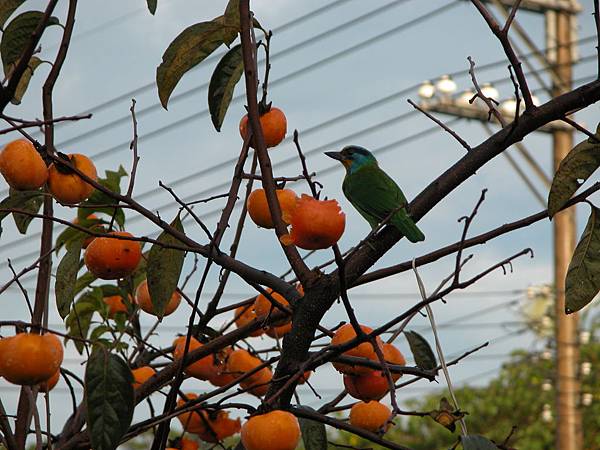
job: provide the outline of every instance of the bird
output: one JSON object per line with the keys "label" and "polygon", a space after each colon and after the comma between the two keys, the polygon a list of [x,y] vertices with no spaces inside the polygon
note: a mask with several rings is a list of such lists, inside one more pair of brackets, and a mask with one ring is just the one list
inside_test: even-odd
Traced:
{"label": "bird", "polygon": [[325,155],[342,163],[346,169],[346,173],[342,186],[343,191],[345,196],[354,207],[367,221],[373,229],[392,214],[389,223],[395,227],[413,243],[422,241],[426,238],[406,211],[407,200],[402,191],[393,179],[380,168],[378,162],[371,152],[360,146],[351,145],[345,147],[340,151],[325,152]]}

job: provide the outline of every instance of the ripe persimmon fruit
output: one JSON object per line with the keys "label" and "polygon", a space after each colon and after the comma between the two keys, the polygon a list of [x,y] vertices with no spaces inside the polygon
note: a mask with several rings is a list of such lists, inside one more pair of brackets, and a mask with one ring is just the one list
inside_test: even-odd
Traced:
{"label": "ripe persimmon fruit", "polygon": [[[370,342],[366,341],[344,352],[343,355],[348,356],[366,358],[372,360],[377,360],[377,355]],[[331,341],[331,345],[341,345],[357,337],[356,333],[352,325],[348,323],[339,328],[335,333]],[[334,367],[339,371],[345,374],[362,375],[372,372],[372,369],[362,366],[353,366],[346,364],[337,362],[333,362]],[[364,333],[368,334],[372,332],[372,328],[362,325],[360,326]],[[382,343],[379,337],[375,338],[377,342],[381,347]]]}
{"label": "ripe persimmon fruit", "polygon": [[22,385],[30,385],[37,384],[50,379],[58,371],[63,360],[63,347],[61,341],[53,334],[40,335],[33,333],[20,333],[12,337],[3,339],[0,362],[0,373],[11,383]]}
{"label": "ripe persimmon fruit", "polygon": [[390,409],[377,401],[371,401],[367,402],[359,402],[353,405],[350,412],[350,424],[359,428],[376,433],[381,429],[387,430],[390,424],[388,422],[391,415]]}
{"label": "ripe persimmon fruit", "polygon": [[175,440],[176,441],[171,444],[176,446],[174,447],[169,447],[165,450],[198,450],[199,446],[198,442],[194,441],[195,440],[187,439],[182,437]]}
{"label": "ripe persimmon fruit", "polygon": [[[385,360],[390,364],[403,366],[406,365],[406,360],[403,354],[393,344],[389,343],[384,343],[382,347],[382,352]],[[397,381],[402,375],[401,373],[397,373],[391,372],[392,380]]]}
{"label": "ripe persimmon fruit", "polygon": [[[249,214],[254,223],[260,227],[273,229],[274,225],[270,210],[268,204],[265,190],[261,188],[255,190],[249,195],[246,203]],[[296,206],[297,198],[295,192],[289,189],[279,189],[275,191],[281,211],[282,218],[284,222],[290,219]]]}
{"label": "ripe persimmon fruit", "polygon": [[149,366],[143,366],[132,370],[133,380],[133,385],[134,389],[139,387],[149,379],[156,374],[156,370]]}
{"label": "ripe persimmon fruit", "polygon": [[[191,376],[203,380],[209,380],[218,374],[218,369],[215,363],[215,355],[210,354],[189,365],[185,368],[185,372]],[[186,340],[185,336],[182,336],[183,339],[178,339],[178,341],[173,352],[174,359],[181,359],[184,353]],[[189,345],[188,353],[203,346],[204,345],[192,336]]]}
{"label": "ripe persimmon fruit", "polygon": [[[236,377],[236,378],[254,369],[263,363],[260,359],[250,354],[247,350],[241,349],[237,349],[232,352],[227,359],[226,366],[226,371]],[[249,385],[265,379],[270,371],[267,367],[264,367],[243,381]]]}
{"label": "ripe persimmon fruit", "polygon": [[216,369],[216,374],[207,380],[215,386],[220,387],[225,386],[229,384],[235,380],[238,376],[235,375],[228,372],[226,363],[229,356],[233,351],[230,346],[218,352],[217,356]]}
{"label": "ripe persimmon fruit", "polygon": [[[48,189],[55,199],[64,204],[76,204],[88,198],[94,190],[93,186],[85,181],[76,173],[68,167],[59,163],[52,163],[48,170]],[[95,166],[91,160],[85,155],[76,153],[67,155],[71,164],[88,177],[95,181],[97,180],[97,174]]]}
{"label": "ripe persimmon fruit", "polygon": [[141,259],[142,253],[140,243],[132,240],[115,238],[111,236],[119,236],[127,238],[133,237],[129,232],[117,231],[109,233],[110,236],[104,237],[97,237],[90,243],[85,252],[84,257],[84,261],[89,271],[97,277],[103,279],[118,279],[131,275],[138,265]]}
{"label": "ripe persimmon fruit", "polygon": [[300,437],[300,428],[297,418],[288,411],[275,410],[265,414],[257,415],[250,417],[243,425],[241,431],[241,440],[246,450],[294,450],[298,444]]}
{"label": "ripe persimmon fruit", "polygon": [[389,389],[388,381],[385,375],[380,371],[373,371],[364,375],[343,375],[344,385],[349,395],[356,399],[365,401],[374,400],[379,400],[385,396]]}
{"label": "ripe persimmon fruit", "polygon": [[312,371],[305,371],[302,376],[298,379],[298,384],[301,385],[307,382],[309,379],[312,373]]}
{"label": "ripe persimmon fruit", "polygon": [[[256,319],[257,317],[253,303],[249,305],[242,305],[235,309],[234,318],[236,326],[239,328],[244,326]],[[250,333],[250,337],[256,337],[262,335],[265,331],[261,328],[260,328]]]}
{"label": "ripe persimmon fruit", "polygon": [[330,247],[340,239],[345,229],[345,216],[336,200],[318,200],[302,193],[301,198],[297,201],[296,206],[291,215],[289,222],[291,225],[291,230],[289,234],[281,236],[280,240],[285,245],[289,245],[293,244],[301,248],[308,250],[313,250],[322,249]]}
{"label": "ripe persimmon fruit", "polygon": [[[147,280],[143,280],[138,286],[136,290],[134,299],[135,303],[139,305],[142,310],[151,315],[155,315],[154,308],[149,292]],[[165,307],[164,316],[170,315],[176,310],[180,303],[181,299],[181,293],[174,291],[169,301]]]}
{"label": "ripe persimmon fruit", "polygon": [[272,379],[273,374],[270,368],[266,367],[260,370],[253,376],[240,382],[240,386],[244,389],[248,389],[251,394],[261,397],[265,395],[269,389],[269,385]]}
{"label": "ripe persimmon fruit", "polygon": [[[263,134],[266,147],[268,148],[277,146],[285,137],[287,130],[287,120],[285,115],[279,108],[271,107],[269,111],[261,115],[259,119],[260,124]],[[242,139],[245,139],[248,133],[249,121],[247,113],[241,120],[239,125],[239,129]],[[251,145],[254,149],[255,146],[251,139]]]}
{"label": "ripe persimmon fruit", "polygon": [[[211,443],[216,443],[239,432],[241,427],[240,419],[230,419],[228,412],[222,410],[211,412],[198,408],[196,410],[179,414],[178,417],[185,431],[196,434],[204,441]],[[185,393],[189,401],[198,398],[197,394],[191,393]],[[179,398],[177,406],[181,406],[185,404],[185,400]]]}
{"label": "ripe persimmon fruit", "polygon": [[[280,309],[271,302],[266,296],[261,293],[255,298],[254,309],[257,317],[265,318],[270,314],[271,310],[280,311]],[[274,291],[269,287],[266,291],[276,302],[283,306],[289,306],[289,302],[280,294]],[[273,322],[273,325],[278,326],[291,322],[291,315],[288,316]],[[297,291],[302,295],[305,294],[302,287],[299,283],[296,287]]]}
{"label": "ripe persimmon fruit", "polygon": [[265,331],[268,336],[274,339],[279,339],[283,338],[283,336],[291,331],[292,327],[292,322],[290,321],[289,323],[279,326],[272,326],[270,327]]}
{"label": "ripe persimmon fruit", "polygon": [[3,176],[11,188],[18,190],[34,190],[43,186],[46,182],[48,178],[48,169],[44,161],[31,142],[25,139],[18,139],[7,144],[0,153],[0,172]]}
{"label": "ripe persimmon fruit", "polygon": [[49,392],[50,391],[55,387],[58,382],[60,378],[60,367],[49,379],[40,383],[39,391],[45,393]]}
{"label": "ripe persimmon fruit", "polygon": [[128,312],[126,303],[121,295],[116,295],[103,298],[103,302],[108,306],[108,317],[112,319],[116,316],[117,313],[126,313]]}

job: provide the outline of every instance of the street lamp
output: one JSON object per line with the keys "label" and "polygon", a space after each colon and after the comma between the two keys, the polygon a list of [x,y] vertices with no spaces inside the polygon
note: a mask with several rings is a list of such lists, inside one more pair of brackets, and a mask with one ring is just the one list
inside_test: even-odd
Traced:
{"label": "street lamp", "polygon": [[499,97],[499,91],[490,83],[484,83],[481,88],[481,92],[484,96],[497,101]]}
{"label": "street lamp", "polygon": [[453,79],[448,75],[443,75],[437,82],[435,86],[436,90],[440,92],[441,96],[445,99],[449,99],[452,94],[456,92],[457,86]]}
{"label": "street lamp", "polygon": [[472,103],[470,103],[470,101],[474,96],[475,94],[473,90],[469,89],[464,91],[458,96],[458,97],[456,101],[459,106],[464,107],[472,107]]}
{"label": "street lamp", "polygon": [[430,99],[435,95],[435,86],[429,80],[425,80],[420,86],[418,90],[418,96],[425,100]]}

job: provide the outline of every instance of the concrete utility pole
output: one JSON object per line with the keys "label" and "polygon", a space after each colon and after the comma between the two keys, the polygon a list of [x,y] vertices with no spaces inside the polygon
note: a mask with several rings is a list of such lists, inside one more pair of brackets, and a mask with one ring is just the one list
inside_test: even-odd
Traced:
{"label": "concrete utility pole", "polygon": [[[556,450],[583,450],[583,432],[579,407],[581,388],[578,376],[579,358],[578,331],[578,315],[574,313],[569,315],[565,315],[565,279],[568,267],[576,245],[576,227],[575,206],[555,215],[553,220],[554,236],[555,291],[556,362],[555,401],[556,423]],[[549,41],[556,50],[551,56],[555,56],[551,62],[556,64],[556,72],[560,79],[553,82],[553,95],[557,96],[571,89],[572,85],[573,41],[573,21],[575,16],[567,12],[546,12],[546,25]],[[552,132],[554,171],[558,169],[560,163],[573,146],[573,130],[557,130]]]}
{"label": "concrete utility pole", "polygon": [[[555,308],[555,343],[556,347],[555,396],[555,450],[583,450],[583,431],[580,409],[581,387],[579,377],[579,365],[578,314],[565,315],[565,278],[576,244],[577,235],[574,206],[555,215],[553,221]],[[521,39],[550,75],[552,85],[549,89],[539,80],[554,98],[572,89],[572,70],[576,49],[576,16],[582,9],[577,0],[521,0],[520,8],[531,12],[544,14],[546,29],[546,55],[540,52],[516,19],[511,28]],[[460,98],[451,98],[446,91],[439,101],[433,98],[434,92],[427,89],[419,94],[426,100],[421,106],[430,111],[487,122],[489,117],[486,108],[468,104]],[[573,148],[573,128],[554,122],[538,130],[551,133],[554,168],[555,173],[566,154]],[[508,17],[510,9],[514,6],[516,0],[483,0],[495,6],[504,17]],[[521,154],[543,183],[548,187],[548,178],[523,147]],[[539,201],[540,196],[524,173],[511,158],[510,162]],[[515,113],[506,115],[509,120]]]}

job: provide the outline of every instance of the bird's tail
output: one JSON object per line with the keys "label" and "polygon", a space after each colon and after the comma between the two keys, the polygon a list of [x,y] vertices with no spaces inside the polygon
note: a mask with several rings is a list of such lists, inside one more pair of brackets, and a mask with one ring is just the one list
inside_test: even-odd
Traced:
{"label": "bird's tail", "polygon": [[392,218],[391,223],[408,239],[413,243],[425,240],[425,236],[417,226],[410,216],[403,210],[401,210]]}

